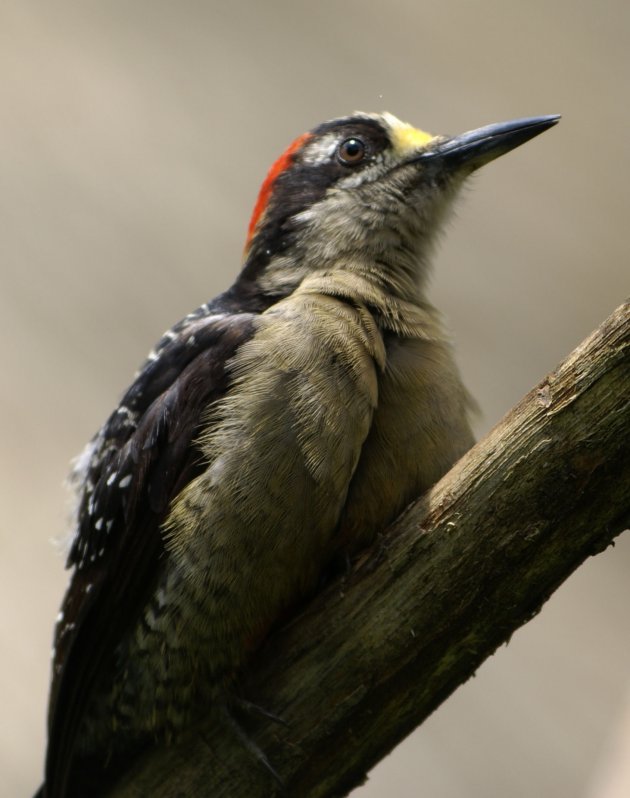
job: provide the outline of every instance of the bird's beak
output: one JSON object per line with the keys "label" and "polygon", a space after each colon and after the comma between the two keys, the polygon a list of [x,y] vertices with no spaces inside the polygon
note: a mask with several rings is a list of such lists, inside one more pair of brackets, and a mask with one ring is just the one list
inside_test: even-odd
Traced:
{"label": "bird's beak", "polygon": [[437,161],[449,170],[470,172],[517,147],[556,124],[560,120],[560,115],[543,116],[519,119],[507,122],[494,124],[470,131],[456,137],[436,141],[435,145],[430,145],[414,159],[420,162]]}

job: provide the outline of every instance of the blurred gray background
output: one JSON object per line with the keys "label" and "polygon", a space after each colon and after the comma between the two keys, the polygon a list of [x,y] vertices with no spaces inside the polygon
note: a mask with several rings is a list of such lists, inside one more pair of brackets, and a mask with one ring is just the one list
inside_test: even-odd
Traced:
{"label": "blurred gray background", "polygon": [[[453,328],[462,370],[483,411],[477,430],[480,435],[625,299],[630,287],[627,244],[630,150],[630,5],[623,0],[508,3],[492,0],[421,3],[405,0],[382,2],[209,2],[149,0],[68,3],[6,0],[0,5],[0,293],[1,362],[0,669],[0,795],[26,796],[41,779],[51,632],[67,576],[51,540],[64,535],[68,500],[62,484],[70,461],[109,413],[142,359],[166,327],[227,286],[237,272],[249,214],[267,168],[292,138],[320,121],[356,110],[387,110],[432,132],[457,133],[486,123],[534,114],[563,113],[561,125],[483,170],[463,198],[437,256],[432,295]],[[613,549],[585,564],[529,624],[377,769],[355,798],[613,797],[630,795],[619,776],[630,672],[630,534]]]}

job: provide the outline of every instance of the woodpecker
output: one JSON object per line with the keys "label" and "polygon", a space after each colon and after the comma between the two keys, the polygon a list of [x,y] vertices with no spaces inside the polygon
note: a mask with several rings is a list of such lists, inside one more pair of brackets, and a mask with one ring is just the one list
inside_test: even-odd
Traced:
{"label": "woodpecker", "polygon": [[229,290],[195,310],[162,336],[117,407],[76,462],[72,477],[77,489],[76,524],[67,563],[73,574],[56,625],[44,785],[38,794],[46,798],[97,795],[126,753],[154,741],[167,741],[228,695],[235,676],[275,622],[315,588],[328,562],[363,548],[414,498],[434,484],[474,442],[469,419],[472,402],[460,378],[446,331],[425,292],[435,238],[463,182],[474,170],[555,125],[559,116],[543,116],[490,125],[455,137],[433,136],[388,114],[358,113],[324,123],[296,139],[271,168],[262,186],[249,226],[242,270]]}

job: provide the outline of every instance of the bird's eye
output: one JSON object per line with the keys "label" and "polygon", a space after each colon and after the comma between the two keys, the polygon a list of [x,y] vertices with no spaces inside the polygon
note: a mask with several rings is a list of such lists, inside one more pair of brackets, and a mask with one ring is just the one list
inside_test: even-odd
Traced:
{"label": "bird's eye", "polygon": [[357,138],[352,137],[345,140],[340,144],[337,153],[337,157],[342,164],[349,165],[356,165],[364,160],[366,153],[366,148],[364,142]]}

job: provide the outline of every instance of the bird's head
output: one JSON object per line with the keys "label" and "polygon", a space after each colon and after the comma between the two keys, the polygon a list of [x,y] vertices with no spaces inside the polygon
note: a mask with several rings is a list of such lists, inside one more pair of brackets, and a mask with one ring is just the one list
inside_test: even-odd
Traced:
{"label": "bird's head", "polygon": [[433,135],[406,124],[390,114],[358,114],[326,122],[296,139],[272,166],[262,186],[249,226],[242,279],[256,283],[257,289],[270,296],[288,295],[312,270],[335,268],[338,264],[364,262],[369,269],[377,264],[382,276],[390,276],[394,285],[411,280],[422,282],[431,245],[454,196],[466,177],[483,165],[541,133],[558,122],[559,116],[543,116],[490,125],[455,137]]}

